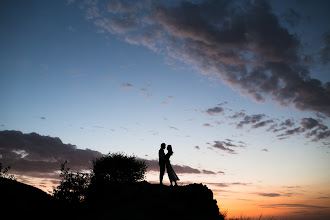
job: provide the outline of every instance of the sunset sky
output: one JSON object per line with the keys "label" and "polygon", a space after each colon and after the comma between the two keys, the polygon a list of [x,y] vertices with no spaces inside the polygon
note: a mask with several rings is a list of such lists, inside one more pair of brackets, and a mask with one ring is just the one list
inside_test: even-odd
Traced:
{"label": "sunset sky", "polygon": [[0,162],[12,168],[11,173],[16,175],[19,181],[36,186],[46,191],[57,185],[59,165],[66,159],[73,169],[88,170],[92,166],[89,162],[92,158],[111,152],[123,152],[144,159],[150,164],[146,179],[151,182],[158,182],[158,151],[161,143],[171,144],[174,152],[171,161],[181,180],[180,184],[203,183],[212,189],[222,211],[227,211],[229,216],[270,216],[303,219],[327,219],[330,215],[330,9],[330,1],[300,1],[278,0],[268,1],[196,0],[186,1],[172,0],[152,1],[50,0],[30,1],[4,0],[0,5]]}

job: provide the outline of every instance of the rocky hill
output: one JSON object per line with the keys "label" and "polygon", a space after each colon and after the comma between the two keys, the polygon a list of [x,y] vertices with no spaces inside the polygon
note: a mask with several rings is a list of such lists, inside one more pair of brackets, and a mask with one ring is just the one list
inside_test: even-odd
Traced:
{"label": "rocky hill", "polygon": [[88,194],[87,203],[92,205],[90,208],[96,212],[102,217],[111,216],[115,219],[198,219],[200,220],[215,219],[219,220],[224,218],[219,213],[219,209],[217,205],[217,201],[213,199],[213,192],[205,186],[201,184],[192,184],[184,186],[173,187],[167,186],[163,186],[156,184],[151,184],[147,182],[141,182],[137,183],[99,186],[89,189],[91,190]]}
{"label": "rocky hill", "polygon": [[17,218],[28,218],[39,219],[43,218],[80,219],[161,219],[188,219],[219,220],[224,218],[219,213],[219,211],[216,200],[214,200],[212,191],[202,184],[192,184],[184,186],[173,187],[156,185],[145,182],[122,184],[100,185],[90,188],[86,196],[86,202],[77,206],[72,206],[56,200],[51,196],[37,188],[25,184],[10,180],[0,178],[1,209],[7,211],[11,217]]}

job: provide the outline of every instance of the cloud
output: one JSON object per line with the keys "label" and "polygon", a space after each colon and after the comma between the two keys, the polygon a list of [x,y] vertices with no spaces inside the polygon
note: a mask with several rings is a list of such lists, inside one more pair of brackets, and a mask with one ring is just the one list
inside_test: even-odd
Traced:
{"label": "cloud", "polygon": [[288,138],[286,137],[294,135],[299,134],[305,131],[305,129],[300,127],[298,127],[296,128],[287,130],[283,133],[279,135],[276,136],[280,138],[280,139],[283,138]]}
{"label": "cloud", "polygon": [[312,142],[317,142],[322,140],[327,139],[330,137],[330,129],[319,120],[312,118],[303,118],[299,121],[301,126],[291,129],[288,129],[284,127],[284,132],[281,134],[276,136],[280,138],[280,139],[284,139],[290,137],[290,136],[304,133],[306,138],[312,138]]}
{"label": "cloud", "polygon": [[256,194],[264,197],[278,197],[282,195],[278,193],[277,193],[258,193]]}
{"label": "cloud", "polygon": [[133,84],[129,83],[123,83],[119,85],[123,88],[132,88],[135,86]]}
{"label": "cloud", "polygon": [[219,187],[224,187],[239,186],[248,186],[252,184],[248,183],[236,182],[233,182],[229,183],[207,183],[205,184],[212,185]]}
{"label": "cloud", "polygon": [[305,208],[322,209],[327,209],[330,207],[322,206],[312,205],[306,204],[294,203],[290,204],[286,203],[281,203],[283,204],[273,204],[259,205],[263,208]]}
{"label": "cloud", "polygon": [[284,126],[291,127],[295,124],[294,123],[293,119],[286,119],[285,121],[280,124],[280,126]]}
{"label": "cloud", "polygon": [[228,118],[233,119],[241,118],[245,116],[245,115],[244,111],[239,111],[241,112],[237,112],[233,115],[228,117]]}
{"label": "cloud", "polygon": [[264,127],[269,124],[274,123],[274,120],[266,120],[264,121],[263,121],[253,125],[252,128],[259,128]]}
{"label": "cloud", "polygon": [[312,118],[302,118],[301,120],[301,124],[303,128],[307,129],[311,129],[317,126],[318,124],[319,126],[319,122],[316,120]]}
{"label": "cloud", "polygon": [[174,98],[174,96],[168,96],[166,101],[161,102],[161,105],[167,105],[171,103]]}
{"label": "cloud", "polygon": [[217,174],[215,172],[207,170],[202,170],[202,173],[205,174]]}
{"label": "cloud", "polygon": [[[289,118],[282,121],[279,119],[273,119],[263,120],[269,117],[264,114],[258,114],[248,115],[242,111],[237,112],[230,116],[224,116],[228,119],[235,120],[240,120],[236,125],[236,129],[243,129],[245,126],[250,125],[251,129],[255,129],[264,127],[268,126],[269,127],[265,130],[275,133],[282,131],[277,136],[280,140],[288,138],[295,135],[299,135],[303,134],[307,138],[311,138],[311,141],[316,142],[328,139],[330,136],[330,129],[321,121],[326,119],[317,115],[317,119],[309,117],[310,118],[301,118],[300,122],[296,122],[293,118]],[[222,113],[225,114],[225,112]]]}
{"label": "cloud", "polygon": [[[202,174],[200,173],[207,174],[216,174],[212,171],[208,170],[200,170],[193,168],[189,166],[181,165],[172,165],[173,168],[177,174]],[[143,160],[147,163],[148,167],[147,171],[149,172],[152,171],[159,172],[159,167],[158,160],[150,160],[140,159]]]}
{"label": "cloud", "polygon": [[2,156],[2,162],[4,165],[11,166],[13,174],[21,174],[33,176],[46,177],[51,176],[55,177],[59,176],[55,172],[59,170],[62,163],[66,160],[68,161],[68,166],[73,170],[87,170],[91,168],[91,160],[101,156],[100,152],[88,149],[77,149],[76,146],[69,144],[64,144],[60,139],[47,136],[42,136],[36,133],[24,134],[18,131],[0,131],[0,153]]}
{"label": "cloud", "polygon": [[[258,122],[264,118],[265,116],[265,114],[255,114],[253,115],[248,115],[244,116],[243,120],[241,121],[237,124],[237,128],[243,128],[244,125],[253,124],[257,123]],[[264,123],[266,123],[265,121]],[[255,124],[254,126],[256,126]]]}
{"label": "cloud", "polygon": [[214,145],[213,143],[212,147],[215,148],[228,152],[227,153],[233,154],[237,154],[236,151],[227,147],[225,147],[223,143],[219,141],[214,141]]}
{"label": "cloud", "polygon": [[[69,144],[65,144],[58,138],[40,135],[35,133],[25,134],[19,131],[0,131],[0,147],[1,163],[5,166],[11,166],[11,173],[17,175],[30,176],[44,178],[58,179],[59,175],[58,172],[62,163],[67,159],[69,168],[74,171],[82,171],[89,170],[93,167],[91,162],[93,159],[103,156],[100,152],[88,149],[77,149],[76,146]],[[181,165],[172,165],[177,174],[216,174],[212,171],[203,169],[203,170],[196,169],[189,166]],[[139,159],[145,161],[148,165],[148,171],[159,171],[158,160],[153,160]]]}
{"label": "cloud", "polygon": [[219,106],[216,107],[207,109],[205,112],[210,115],[216,115],[221,113],[225,111],[224,110],[222,107],[217,107]]}
{"label": "cloud", "polygon": [[[105,9],[99,5],[98,11],[94,9],[95,5],[87,5],[86,19],[93,19],[95,25],[108,33],[121,35],[130,44],[143,45],[156,52],[161,51],[167,52],[168,56],[194,66],[202,73],[218,77],[227,85],[244,96],[248,96],[257,102],[262,103],[269,99],[283,106],[293,106],[299,110],[320,112],[330,116],[330,82],[324,83],[317,79],[311,77],[310,68],[306,65],[302,53],[302,45],[297,34],[293,34],[279,23],[279,19],[273,12],[267,1],[241,1],[211,0],[198,2],[178,1],[166,4],[161,2],[140,1],[129,4],[124,1],[114,1]],[[294,25],[298,23],[300,16],[295,10],[289,9],[285,14],[284,18],[289,24]],[[329,59],[329,33],[324,36],[325,46],[322,50],[321,56],[325,64]]]}
{"label": "cloud", "polygon": [[246,145],[245,143],[240,141],[236,143],[233,142],[235,141],[228,139],[225,140],[227,141],[214,141],[214,144],[210,146],[212,146],[212,148],[221,149],[219,150],[226,151],[228,153],[233,154],[237,154],[237,152],[230,148],[234,148],[241,147],[239,148],[246,147]]}
{"label": "cloud", "polygon": [[214,127],[212,125],[208,123],[204,123],[203,126],[206,127]]}

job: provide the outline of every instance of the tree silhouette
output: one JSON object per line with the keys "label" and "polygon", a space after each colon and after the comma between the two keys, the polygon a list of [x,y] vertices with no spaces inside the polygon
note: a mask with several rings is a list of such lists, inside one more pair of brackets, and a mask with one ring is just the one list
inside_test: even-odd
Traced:
{"label": "tree silhouette", "polygon": [[14,180],[16,181],[17,179],[14,175],[10,174],[8,174],[8,172],[11,168],[10,166],[6,167],[3,167],[2,163],[0,163],[0,178],[4,178]]}
{"label": "tree silhouette", "polygon": [[65,167],[67,163],[67,161],[65,161],[61,166],[61,172],[60,177],[62,177],[63,178],[59,186],[53,190],[53,196],[57,199],[67,202],[71,204],[78,204],[84,202],[85,198],[86,192],[90,183],[90,176],[92,176],[88,173],[80,173],[82,172],[73,173],[70,169]]}
{"label": "tree silhouette", "polygon": [[73,204],[80,204],[85,202],[90,190],[91,182],[94,188],[101,185],[107,185],[113,183],[127,183],[136,182],[144,179],[147,166],[145,162],[137,160],[135,156],[128,156],[122,153],[110,153],[108,154],[96,159],[93,162],[93,167],[92,172],[87,173],[77,172],[75,173],[66,168],[67,160],[61,166],[61,172],[60,176],[62,179],[60,185],[53,190],[53,196],[58,199]]}
{"label": "tree silhouette", "polygon": [[109,153],[109,154],[96,159],[93,162],[92,179],[92,183],[96,182],[111,183],[124,183],[135,182],[139,181],[144,180],[147,167],[146,163],[143,161],[137,160],[135,156],[129,156],[122,153]]}

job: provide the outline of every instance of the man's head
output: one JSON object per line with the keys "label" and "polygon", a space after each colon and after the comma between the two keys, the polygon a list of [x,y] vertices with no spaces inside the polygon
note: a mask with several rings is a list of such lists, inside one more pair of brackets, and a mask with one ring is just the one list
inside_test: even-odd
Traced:
{"label": "man's head", "polygon": [[161,149],[165,150],[164,149],[166,148],[166,144],[164,143],[161,144]]}

